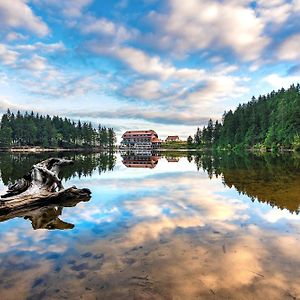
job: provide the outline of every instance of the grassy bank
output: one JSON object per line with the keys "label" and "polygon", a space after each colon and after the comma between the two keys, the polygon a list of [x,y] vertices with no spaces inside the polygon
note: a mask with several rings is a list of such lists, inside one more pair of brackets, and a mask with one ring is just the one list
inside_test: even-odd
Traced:
{"label": "grassy bank", "polygon": [[236,152],[244,152],[242,151],[260,152],[264,153],[271,152],[277,153],[284,152],[295,152],[300,151],[300,147],[287,148],[281,147],[273,147],[271,148],[266,146],[262,144],[258,144],[250,148],[245,145],[235,145],[233,146],[229,145],[226,147],[222,147],[214,145],[208,146],[198,145],[194,143],[190,144],[189,144],[185,141],[181,141],[177,142],[169,142],[163,143],[161,149],[159,150],[194,150],[205,151],[209,151]]}

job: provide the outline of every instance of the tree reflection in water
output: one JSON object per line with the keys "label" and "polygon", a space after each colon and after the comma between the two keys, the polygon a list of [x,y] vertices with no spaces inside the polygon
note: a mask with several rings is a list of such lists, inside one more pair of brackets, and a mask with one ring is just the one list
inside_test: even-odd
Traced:
{"label": "tree reflection in water", "polygon": [[239,193],[247,195],[254,201],[265,202],[272,206],[275,206],[281,209],[287,209],[291,212],[299,213],[300,199],[300,160],[299,156],[290,154],[280,155],[271,154],[257,155],[252,153],[234,154],[209,154],[201,153],[194,156],[194,161],[198,169],[203,169],[208,173],[209,177],[215,176],[217,177],[222,176],[223,183],[229,187],[234,187]]}
{"label": "tree reflection in water", "polygon": [[[287,209],[291,212],[299,213],[300,201],[300,158],[296,155],[274,155],[270,154],[258,155],[252,153],[232,154],[197,152],[167,152],[162,154],[156,153],[122,153],[122,161],[125,166],[131,168],[155,168],[161,158],[165,158],[169,163],[178,163],[181,157],[187,157],[188,162],[195,164],[198,170],[203,170],[208,174],[209,178],[221,176],[224,185],[235,188],[239,193],[247,195],[254,201],[264,202],[282,209]],[[100,174],[107,171],[112,171],[116,163],[116,154],[109,152],[101,153],[55,153],[55,156],[68,158],[75,161],[74,165],[67,167],[60,176],[64,181],[75,177],[90,176],[96,171]],[[30,220],[34,229],[44,228],[51,229],[72,229],[74,225],[66,223],[58,218],[61,214],[64,206],[74,206],[78,203],[63,203],[58,206],[37,207],[28,211],[17,211],[5,216],[0,216],[0,222],[16,217],[23,217]],[[50,153],[28,154],[0,153],[0,169],[2,181],[6,185],[21,177],[30,170],[31,166],[39,161],[48,158]]]}
{"label": "tree reflection in water", "polygon": [[224,184],[229,187],[234,187],[239,193],[247,195],[254,201],[265,202],[272,206],[275,206],[281,209],[287,209],[291,212],[299,213],[300,201],[300,157],[289,153],[284,155],[268,154],[260,155],[248,152],[238,153],[186,152],[173,152],[169,151],[161,154],[155,153],[127,153],[122,155],[123,163],[126,167],[135,168],[155,168],[159,160],[163,157],[170,163],[174,163],[179,162],[180,157],[187,157],[187,160],[196,164],[198,170],[205,170],[210,179],[214,176],[217,178],[221,176]]}
{"label": "tree reflection in water", "polygon": [[37,153],[33,154],[9,153],[0,153],[0,166],[1,178],[5,186],[6,185],[20,178],[29,171],[33,164],[46,159],[52,156],[55,157],[71,159],[76,163],[63,169],[60,175],[60,179],[68,180],[74,177],[91,176],[96,169],[100,175],[103,171],[104,172],[113,170],[116,162],[116,155],[112,152],[90,153],[80,153],[58,152],[52,153]]}
{"label": "tree reflection in water", "polygon": [[[62,213],[64,207],[73,207],[77,205],[78,202],[91,200],[89,199],[79,199],[66,200],[58,204],[56,203],[44,204],[38,203],[33,207],[15,210],[8,213],[0,214],[0,222],[6,221],[17,217],[21,217],[31,221],[33,229],[47,229],[51,230],[56,229],[62,230],[69,229],[73,229],[75,225],[62,221],[59,217]],[[100,173],[113,170],[116,160],[115,154],[110,152],[100,153],[83,153],[58,153],[52,154],[58,157],[62,157],[72,159],[75,163],[63,169],[60,175],[60,179],[68,180],[74,177],[91,176],[96,169],[100,175]],[[27,154],[1,153],[0,160],[0,166],[1,178],[4,184],[6,185],[20,178],[29,171],[32,166],[38,162],[47,158],[53,155],[48,153],[32,154]]]}
{"label": "tree reflection in water", "polygon": [[[83,179],[93,192],[91,201],[66,209],[67,203],[38,208],[15,215],[31,220],[33,228],[71,229],[73,225],[59,220],[64,218],[75,225],[75,230],[48,231],[44,230],[32,231],[28,223],[17,218],[1,224],[0,239],[0,289],[1,299],[87,299],[213,299],[299,299],[300,255],[298,249],[300,233],[298,210],[299,202],[297,178],[299,171],[298,157],[291,155],[278,156],[246,154],[242,155],[203,153],[168,153],[164,152],[153,169],[138,169],[126,168],[119,156],[114,171],[98,176],[97,172],[111,170],[117,156],[106,154],[76,154],[74,166],[61,176],[77,184],[79,176],[93,176]],[[288,209],[283,211],[257,202],[252,203],[249,197],[239,195],[234,189],[262,202]],[[13,177],[6,170],[5,177],[10,181]],[[100,161],[108,162],[99,166]]]}

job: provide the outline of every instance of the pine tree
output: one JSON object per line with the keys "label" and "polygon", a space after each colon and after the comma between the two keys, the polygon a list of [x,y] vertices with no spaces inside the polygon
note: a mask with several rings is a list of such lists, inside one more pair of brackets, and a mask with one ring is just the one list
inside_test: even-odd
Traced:
{"label": "pine tree", "polygon": [[0,127],[0,147],[21,146],[63,147],[75,147],[82,146],[86,147],[103,146],[113,149],[114,145],[116,142],[116,136],[113,128],[105,129],[107,128],[99,126],[98,131],[93,127],[91,122],[82,122],[79,120],[77,124],[69,119],[56,116],[50,117],[48,114],[46,117],[38,114],[35,115],[34,112],[22,114],[19,110],[16,116],[9,110],[4,114],[2,115]]}

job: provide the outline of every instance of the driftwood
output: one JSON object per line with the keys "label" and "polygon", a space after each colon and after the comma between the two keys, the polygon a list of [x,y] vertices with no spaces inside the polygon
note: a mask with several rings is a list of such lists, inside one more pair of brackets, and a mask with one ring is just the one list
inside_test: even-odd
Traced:
{"label": "driftwood", "polygon": [[63,201],[86,201],[90,199],[90,195],[91,193],[89,189],[77,189],[75,186],[65,189],[64,188],[61,181],[58,177],[61,168],[65,166],[73,163],[73,161],[59,158],[50,158],[34,165],[28,173],[14,183],[9,185],[7,193],[1,196],[0,205],[0,215],[6,214],[10,212],[26,208],[35,207],[38,205],[43,205],[59,203]]}

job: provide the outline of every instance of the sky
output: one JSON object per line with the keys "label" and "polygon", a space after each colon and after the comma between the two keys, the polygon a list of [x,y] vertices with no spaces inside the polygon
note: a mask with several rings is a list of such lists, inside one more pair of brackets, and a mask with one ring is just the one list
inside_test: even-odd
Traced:
{"label": "sky", "polygon": [[154,129],[162,139],[169,135],[179,135],[182,139],[194,134],[197,127],[205,125],[210,117],[214,120],[221,119],[224,112],[234,108],[240,103],[248,102],[252,97],[300,82],[300,0],[262,0],[256,1],[238,0],[31,0],[0,0],[0,113],[9,108],[13,111],[35,111],[43,114],[58,115],[76,120],[90,121],[95,125],[100,123],[115,128],[119,137],[125,130]]}

